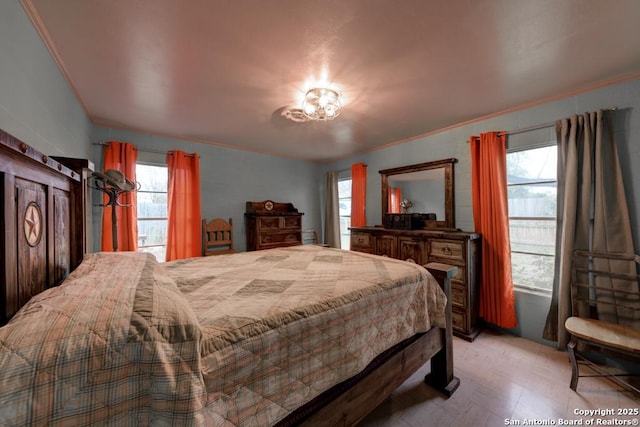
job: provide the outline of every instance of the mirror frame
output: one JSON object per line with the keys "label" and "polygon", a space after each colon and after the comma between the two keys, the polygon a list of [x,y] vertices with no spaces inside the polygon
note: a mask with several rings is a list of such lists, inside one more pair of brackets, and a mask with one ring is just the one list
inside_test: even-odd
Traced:
{"label": "mirror frame", "polygon": [[454,207],[454,164],[458,160],[454,158],[440,160],[389,169],[380,170],[382,189],[381,187],[382,203],[382,219],[384,224],[384,216],[387,212],[388,206],[388,187],[389,177],[395,175],[439,168],[444,169],[444,184],[445,206],[445,220],[437,220],[434,227],[427,227],[424,229],[431,229],[433,228],[455,230]]}

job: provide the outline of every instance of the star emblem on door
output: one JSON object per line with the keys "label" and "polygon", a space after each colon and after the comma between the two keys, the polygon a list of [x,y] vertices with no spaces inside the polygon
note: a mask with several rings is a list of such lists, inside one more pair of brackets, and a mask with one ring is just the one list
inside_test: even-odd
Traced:
{"label": "star emblem on door", "polygon": [[33,247],[39,243],[42,233],[42,215],[39,206],[35,202],[31,202],[26,209],[24,221],[24,232],[27,243]]}

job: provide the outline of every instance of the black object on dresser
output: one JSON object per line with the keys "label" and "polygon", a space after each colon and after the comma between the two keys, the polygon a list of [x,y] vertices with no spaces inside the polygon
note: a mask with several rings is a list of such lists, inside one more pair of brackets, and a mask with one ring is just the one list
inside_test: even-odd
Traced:
{"label": "black object on dresser", "polygon": [[386,213],[383,218],[384,222],[384,227],[392,229],[402,229],[406,230],[423,229],[426,221],[427,222],[431,221],[435,223],[436,219],[436,214],[432,213]]}
{"label": "black object on dresser", "polygon": [[432,229],[414,230],[404,230],[379,227],[355,227],[351,229],[351,250],[391,257],[424,265],[431,262],[438,262],[457,266],[458,270],[451,280],[452,318],[454,335],[470,341],[474,341],[481,329],[478,321],[479,299],[481,235],[476,233]]}
{"label": "black object on dresser", "polygon": [[259,202],[246,202],[245,221],[246,228],[247,250],[250,251],[297,245],[302,244],[302,214],[290,203],[281,203],[267,200]]}

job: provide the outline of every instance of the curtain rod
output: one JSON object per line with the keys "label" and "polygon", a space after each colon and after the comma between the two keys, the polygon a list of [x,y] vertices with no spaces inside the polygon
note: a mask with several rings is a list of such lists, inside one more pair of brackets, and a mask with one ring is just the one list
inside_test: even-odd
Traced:
{"label": "curtain rod", "polygon": [[[344,169],[336,170],[336,172],[340,173],[345,172],[352,171],[352,168],[348,168]],[[369,166],[365,163],[364,162],[364,167],[368,167]]]}
{"label": "curtain rod", "polygon": [[[506,131],[503,133],[499,133],[498,136],[508,135],[512,135],[536,130],[555,126],[555,122],[550,122],[552,123],[547,123],[533,126],[525,128],[518,129],[511,131]],[[602,109],[605,111],[616,111],[618,107],[611,107]]]}
{"label": "curtain rod", "polygon": [[555,122],[551,123],[547,123],[539,125],[537,125],[525,128],[517,129],[512,131],[508,131],[501,133],[498,134],[498,136],[508,135],[512,135],[536,130],[546,128],[553,127],[555,126]]}
{"label": "curtain rod", "polygon": [[[137,147],[135,147],[136,150],[144,152],[157,154],[166,155],[170,154],[170,153],[157,150],[140,149]],[[93,145],[109,146],[109,144],[107,143],[101,142],[93,143]],[[186,153],[184,154],[188,157],[194,157],[195,154],[190,154]]]}

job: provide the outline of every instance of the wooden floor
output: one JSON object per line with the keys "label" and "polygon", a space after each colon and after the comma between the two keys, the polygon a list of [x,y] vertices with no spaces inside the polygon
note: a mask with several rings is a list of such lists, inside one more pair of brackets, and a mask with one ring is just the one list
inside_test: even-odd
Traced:
{"label": "wooden floor", "polygon": [[423,367],[362,422],[359,426],[423,427],[428,426],[474,427],[516,425],[562,425],[561,420],[583,420],[573,425],[589,425],[589,420],[593,420],[591,425],[607,425],[606,420],[640,420],[640,416],[604,416],[575,414],[575,411],[592,409],[622,411],[629,409],[636,412],[640,406],[640,399],[605,378],[580,378],[577,393],[569,388],[571,369],[567,353],[524,339],[485,329],[472,344],[455,337],[454,348],[454,371],[461,381],[459,388],[449,400],[423,383],[423,378],[429,371],[429,364]]}

